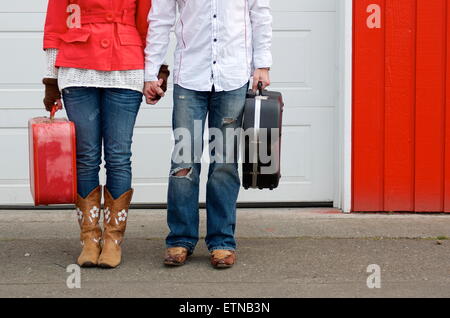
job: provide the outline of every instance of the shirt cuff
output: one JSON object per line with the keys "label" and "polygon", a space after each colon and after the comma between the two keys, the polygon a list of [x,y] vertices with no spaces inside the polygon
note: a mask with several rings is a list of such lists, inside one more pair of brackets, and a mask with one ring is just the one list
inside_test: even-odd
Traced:
{"label": "shirt cuff", "polygon": [[[158,66],[154,65],[149,65],[147,66],[146,66],[144,74],[144,80],[145,82],[158,81],[159,69],[160,71],[161,65]],[[168,65],[165,61],[162,65]]]}
{"label": "shirt cuff", "polygon": [[58,70],[55,66],[58,53],[58,49],[51,48],[53,49],[47,49],[45,50],[46,58],[47,63],[46,64],[47,68],[44,77],[47,78],[52,78],[57,79],[58,77]]}
{"label": "shirt cuff", "polygon": [[272,56],[271,52],[266,52],[262,53],[255,53],[254,56],[254,65],[255,69],[266,68],[271,68],[272,66]]}
{"label": "shirt cuff", "polygon": [[144,80],[145,82],[149,82],[158,81],[158,77],[153,74],[154,73],[148,74],[150,73],[145,72],[144,76]]}

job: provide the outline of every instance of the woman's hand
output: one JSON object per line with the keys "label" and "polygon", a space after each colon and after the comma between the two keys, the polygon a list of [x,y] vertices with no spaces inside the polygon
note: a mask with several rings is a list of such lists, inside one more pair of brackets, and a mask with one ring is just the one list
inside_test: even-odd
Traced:
{"label": "woman's hand", "polygon": [[58,80],[53,78],[44,78],[42,82],[45,86],[45,96],[43,101],[46,109],[49,112],[56,106],[58,110],[63,108],[62,107],[61,94],[58,85]]}
{"label": "woman's hand", "polygon": [[167,87],[168,79],[170,75],[170,73],[168,65],[163,64],[160,68],[158,76],[159,81],[160,79],[161,81],[162,78],[163,82],[161,86],[161,89],[165,92],[167,91]]}

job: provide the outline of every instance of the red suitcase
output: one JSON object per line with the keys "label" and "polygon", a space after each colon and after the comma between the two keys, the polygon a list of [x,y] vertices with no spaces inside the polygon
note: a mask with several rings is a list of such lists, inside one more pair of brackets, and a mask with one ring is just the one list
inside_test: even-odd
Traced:
{"label": "red suitcase", "polygon": [[70,204],[75,203],[77,195],[76,164],[76,150],[75,127],[74,123],[64,119],[54,119],[55,109],[50,117],[42,117],[34,118],[29,120],[29,148],[30,186],[35,205],[66,204]]}

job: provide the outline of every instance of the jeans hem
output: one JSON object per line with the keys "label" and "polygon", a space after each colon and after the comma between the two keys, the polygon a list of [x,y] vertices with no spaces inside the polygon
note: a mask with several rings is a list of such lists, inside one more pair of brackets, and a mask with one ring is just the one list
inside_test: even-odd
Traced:
{"label": "jeans hem", "polygon": [[212,252],[216,250],[221,250],[236,251],[236,248],[223,246],[216,246],[218,247],[208,248],[209,252]]}
{"label": "jeans hem", "polygon": [[191,254],[194,252],[195,247],[192,243],[188,242],[184,242],[181,241],[177,242],[168,244],[167,242],[166,247],[169,248],[182,247],[188,249],[188,253]]}

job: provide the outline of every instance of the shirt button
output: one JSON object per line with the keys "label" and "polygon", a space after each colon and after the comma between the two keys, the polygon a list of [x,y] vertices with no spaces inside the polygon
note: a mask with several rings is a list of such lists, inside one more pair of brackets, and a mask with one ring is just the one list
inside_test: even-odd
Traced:
{"label": "shirt button", "polygon": [[215,37],[214,42],[217,42],[217,39]]}
{"label": "shirt button", "polygon": [[215,14],[214,13],[213,18],[217,18],[217,15]]}
{"label": "shirt button", "polygon": [[102,39],[104,40],[101,40],[101,46],[104,48],[108,48],[110,45],[110,40],[106,39]]}
{"label": "shirt button", "polygon": [[213,64],[216,64],[218,62],[214,61],[213,60]]}

